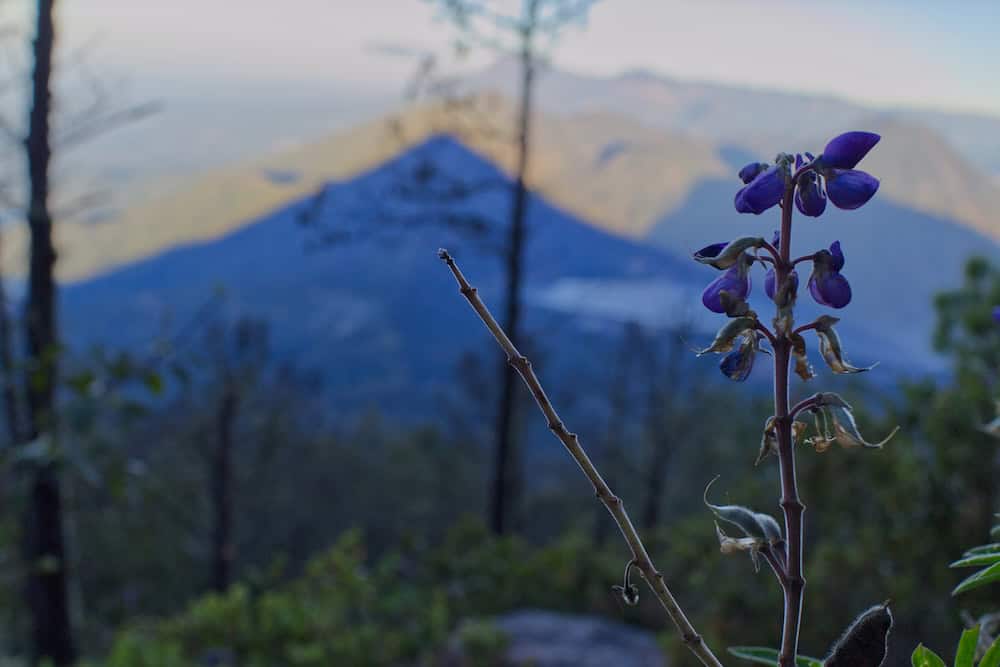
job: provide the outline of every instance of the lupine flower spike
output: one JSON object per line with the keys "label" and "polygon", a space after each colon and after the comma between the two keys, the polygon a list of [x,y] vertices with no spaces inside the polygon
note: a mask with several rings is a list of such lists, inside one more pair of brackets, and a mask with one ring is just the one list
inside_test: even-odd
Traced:
{"label": "lupine flower spike", "polygon": [[[822,307],[842,309],[852,301],[852,287],[843,273],[845,257],[840,241],[793,260],[790,251],[793,213],[816,219],[825,213],[828,201],[839,209],[852,210],[864,205],[878,192],[879,180],[856,167],[881,139],[876,133],[851,131],[830,139],[820,155],[779,153],[772,163],[750,162],[738,172],[743,185],[733,198],[737,212],[759,215],[780,204],[781,226],[769,243],[754,235],[710,245],[694,253],[694,260],[723,272],[705,288],[701,300],[709,310],[729,316],[711,344],[697,354],[721,354],[720,371],[735,382],[747,380],[763,341],[768,340],[775,363],[775,414],[765,421],[755,466],[774,455],[780,460],[784,529],[774,518],[739,505],[714,505],[704,500],[717,519],[716,533],[722,553],[749,552],[757,568],[760,559],[766,560],[784,591],[786,611],[802,610],[803,514],[796,481],[794,451],[802,443],[821,453],[836,445],[846,449],[880,450],[897,431],[893,431],[880,441],[867,441],[859,431],[851,406],[835,393],[818,393],[790,407],[789,377],[793,360],[795,374],[804,382],[814,377],[804,332],[815,331],[821,357],[835,374],[854,374],[871,370],[874,366],[856,367],[847,360],[836,325],[840,319],[826,313],[810,323],[796,328],[794,315],[799,283],[798,263],[812,262],[807,285],[810,295]],[[834,646],[824,666],[881,667],[892,617],[885,603],[866,611]],[[755,263],[767,265],[762,289],[776,309],[769,329],[748,306],[751,289],[750,271]],[[777,661],[781,667],[795,667],[800,613],[786,614]],[[729,537],[719,523],[729,523],[743,532],[741,537]],[[759,657],[768,649],[749,648],[745,653],[730,649],[742,657]],[[815,435],[807,437],[810,426],[799,418],[811,413],[815,420]],[[1000,305],[992,315],[1000,324]]]}

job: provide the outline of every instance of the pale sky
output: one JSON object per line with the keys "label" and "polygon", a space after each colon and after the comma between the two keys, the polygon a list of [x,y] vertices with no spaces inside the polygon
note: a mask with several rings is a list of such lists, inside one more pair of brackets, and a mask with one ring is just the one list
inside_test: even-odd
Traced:
{"label": "pale sky", "polygon": [[[645,68],[668,75],[773,88],[834,94],[872,105],[913,105],[1000,113],[1000,2],[993,0],[841,0],[834,2],[723,0],[602,0],[593,10],[587,27],[569,29],[556,50],[557,64],[582,73],[612,74],[630,68]],[[385,44],[442,51],[454,32],[436,17],[433,8],[420,0],[60,0],[60,18],[66,43],[96,39],[99,62],[125,70],[130,76],[251,81],[352,82],[378,89],[400,84],[413,62],[378,52],[372,45]],[[29,5],[28,0],[8,0],[5,11]]]}

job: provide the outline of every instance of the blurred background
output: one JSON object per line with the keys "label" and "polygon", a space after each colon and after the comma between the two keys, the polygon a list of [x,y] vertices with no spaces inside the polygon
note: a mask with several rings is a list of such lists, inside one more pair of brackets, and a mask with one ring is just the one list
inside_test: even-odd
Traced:
{"label": "blurred background", "polygon": [[[633,608],[612,590],[630,556],[615,527],[435,255],[446,246],[536,370],[562,416],[624,500],[673,592],[712,647],[779,644],[782,599],[779,586],[744,555],[723,556],[701,491],[718,474],[712,498],[779,515],[775,459],[754,467],[771,395],[767,357],[741,385],[727,381],[712,358],[694,356],[723,322],[699,303],[713,270],[689,261],[693,250],[742,235],[772,237],[779,213],[740,217],[733,208],[740,166],[784,152],[817,152],[846,129],[878,132],[883,140],[860,167],[882,180],[876,199],[859,211],[796,219],[793,256],[841,242],[854,295],[838,327],[852,361],[878,369],[859,376],[832,376],[810,342],[817,378],[792,383],[793,400],[823,390],[847,396],[872,440],[902,427],[884,450],[801,450],[798,463],[807,516],[803,653],[820,656],[858,612],[889,597],[896,616],[889,664],[903,665],[919,641],[948,655],[962,626],[997,606],[995,589],[951,597],[963,574],[947,567],[967,549],[990,540],[1000,460],[987,424],[997,415],[1000,331],[991,310],[1000,303],[1000,45],[996,2],[646,0],[174,0],[7,0],[0,5],[0,204],[2,208],[0,588],[0,664],[181,665],[691,665],[695,661],[645,588]],[[770,313],[759,273],[751,304]],[[799,322],[823,312],[803,297]]]}

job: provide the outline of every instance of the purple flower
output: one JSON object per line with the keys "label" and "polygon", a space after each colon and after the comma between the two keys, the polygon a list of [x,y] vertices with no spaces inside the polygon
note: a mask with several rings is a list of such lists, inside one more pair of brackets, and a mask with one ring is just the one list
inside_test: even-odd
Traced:
{"label": "purple flower", "polygon": [[1000,323],[1000,306],[994,306],[993,310],[992,311],[992,317],[995,322]]}
{"label": "purple flower", "polygon": [[870,132],[852,131],[841,134],[829,141],[824,150],[821,157],[823,168],[844,169],[853,169],[880,140],[880,135]]}
{"label": "purple flower", "polygon": [[765,274],[764,285],[764,291],[767,297],[773,300],[776,287],[776,274],[774,268],[769,268]]}
{"label": "purple flower", "polygon": [[756,332],[751,331],[743,335],[743,341],[738,347],[727,354],[720,362],[719,367],[723,374],[732,380],[738,382],[743,382],[748,378],[752,370],[754,359],[758,347]]}
{"label": "purple flower", "polygon": [[726,307],[722,300],[721,294],[724,290],[732,299],[739,300],[746,299],[751,287],[749,268],[753,260],[749,255],[744,254],[739,262],[726,270],[708,285],[702,293],[702,303],[710,310],[720,314],[726,312]]}
{"label": "purple flower", "polygon": [[820,176],[814,172],[809,171],[800,176],[795,195],[795,204],[799,211],[804,215],[811,217],[818,217],[825,211],[827,197],[822,188]]}
{"label": "purple flower", "polygon": [[845,307],[851,300],[851,289],[847,279],[840,274],[845,261],[839,240],[831,244],[830,250],[821,250],[813,257],[813,270],[808,283],[810,293],[816,302],[825,306],[839,309]]}
{"label": "purple flower", "polygon": [[754,180],[759,175],[769,167],[766,163],[754,162],[746,165],[739,172],[739,177],[744,184],[748,184]]}
{"label": "purple flower", "polygon": [[831,202],[839,208],[847,210],[856,209],[868,202],[879,189],[879,180],[867,173],[859,170],[849,169],[833,169],[824,173],[826,180],[826,191]]}
{"label": "purple flower", "polygon": [[760,173],[737,193],[734,202],[736,210],[742,213],[750,213],[759,214],[778,204],[784,193],[787,169],[775,164]]}

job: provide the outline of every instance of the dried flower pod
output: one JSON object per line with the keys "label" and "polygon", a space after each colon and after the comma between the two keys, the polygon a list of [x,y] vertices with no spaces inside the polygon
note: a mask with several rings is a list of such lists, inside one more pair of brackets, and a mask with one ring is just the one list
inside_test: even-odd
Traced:
{"label": "dried flower pod", "polygon": [[861,614],[848,628],[832,647],[830,655],[824,660],[823,667],[880,667],[884,664],[887,653],[888,636],[893,624],[893,618],[887,603],[875,606]]}
{"label": "dried flower pod", "polygon": [[781,529],[776,520],[769,515],[755,512],[746,507],[735,505],[728,505],[722,506],[714,505],[707,500],[707,492],[716,478],[706,487],[704,502],[717,517],[740,528],[746,537],[756,539],[762,543],[773,542],[782,539]]}
{"label": "dried flower pod", "polygon": [[806,345],[804,337],[799,333],[791,333],[789,337],[791,344],[791,350],[795,363],[794,371],[803,381],[807,381],[816,376],[808,360]]}
{"label": "dried flower pod", "polygon": [[694,350],[699,357],[709,353],[723,353],[731,351],[736,343],[737,339],[745,333],[754,329],[757,321],[756,317],[748,316],[744,316],[729,320],[717,333],[712,343],[707,347],[701,350]]}
{"label": "dried flower pod", "polygon": [[865,367],[856,367],[850,364],[846,359],[840,339],[833,325],[840,321],[838,317],[824,315],[817,319],[815,328],[819,342],[821,355],[834,373],[839,374],[850,374],[866,372],[874,368],[878,363]]}
{"label": "dried flower pod", "polygon": [[877,442],[868,442],[860,433],[856,424],[851,406],[838,395],[834,393],[824,393],[819,396],[816,410],[818,437],[806,440],[818,452],[823,452],[835,443],[845,448],[857,448],[880,449],[900,430],[897,425],[885,438]]}

